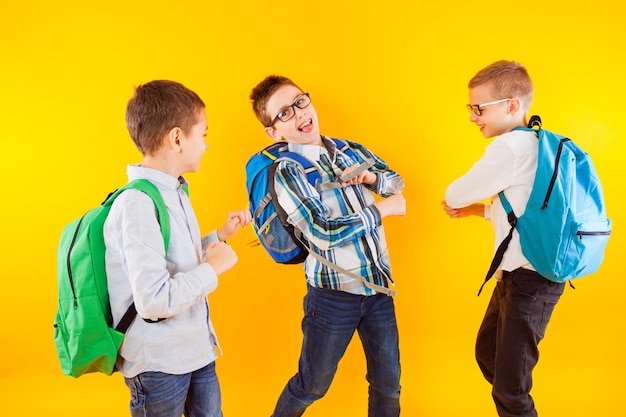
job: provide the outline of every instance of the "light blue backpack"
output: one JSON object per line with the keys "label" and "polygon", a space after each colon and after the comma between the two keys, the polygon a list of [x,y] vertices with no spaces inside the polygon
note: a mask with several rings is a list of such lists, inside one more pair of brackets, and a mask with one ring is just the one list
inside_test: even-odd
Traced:
{"label": "light blue backpack", "polygon": [[593,273],[598,269],[604,258],[604,253],[611,231],[611,220],[607,218],[602,187],[594,166],[589,155],[568,138],[541,128],[541,119],[537,116],[532,116],[527,128],[520,127],[515,129],[534,131],[533,127],[537,126],[538,144],[538,165],[532,190],[523,215],[518,218],[514,213],[504,193],[500,192],[499,197],[507,214],[512,229],[497,250],[488,273],[478,293],[493,275],[500,264],[513,234],[514,228],[518,230],[523,254],[540,275],[549,280],[560,283]]}

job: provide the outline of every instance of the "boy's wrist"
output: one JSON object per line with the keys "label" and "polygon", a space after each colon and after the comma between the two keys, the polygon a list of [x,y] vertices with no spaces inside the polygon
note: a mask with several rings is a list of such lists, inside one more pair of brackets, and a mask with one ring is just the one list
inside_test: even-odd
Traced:
{"label": "boy's wrist", "polygon": [[368,174],[368,179],[367,184],[375,188],[377,185],[378,181],[378,177],[377,173],[369,171]]}

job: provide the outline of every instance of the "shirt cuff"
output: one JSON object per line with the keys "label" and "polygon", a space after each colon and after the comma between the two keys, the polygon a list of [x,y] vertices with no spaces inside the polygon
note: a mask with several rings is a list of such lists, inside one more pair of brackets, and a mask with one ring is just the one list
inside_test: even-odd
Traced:
{"label": "shirt cuff", "polygon": [[220,242],[217,234],[217,231],[212,231],[212,232],[202,237],[202,246],[203,250],[206,250],[210,243],[218,243]]}
{"label": "shirt cuff", "polygon": [[361,215],[364,224],[367,230],[373,230],[378,227],[382,225],[382,218],[379,211],[375,205],[370,205],[372,206],[367,207],[359,213]]}
{"label": "shirt cuff", "polygon": [[484,207],[484,216],[485,220],[491,220],[491,205],[489,204],[485,204]]}

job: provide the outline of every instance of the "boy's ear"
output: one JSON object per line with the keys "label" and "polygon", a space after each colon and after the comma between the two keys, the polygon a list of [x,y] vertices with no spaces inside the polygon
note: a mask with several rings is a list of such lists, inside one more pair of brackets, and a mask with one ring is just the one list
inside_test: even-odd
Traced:
{"label": "boy's ear", "polygon": [[281,135],[279,134],[278,133],[274,127],[270,126],[271,127],[266,127],[264,130],[267,136],[276,141],[282,140],[283,139]]}
{"label": "boy's ear", "polygon": [[517,113],[518,111],[522,109],[522,107],[520,99],[516,97],[513,97],[509,102],[509,112],[513,114]]}
{"label": "boy's ear", "polygon": [[165,140],[169,147],[173,149],[175,152],[179,152],[182,148],[182,143],[181,139],[182,135],[182,130],[178,127],[173,127],[167,134]]}

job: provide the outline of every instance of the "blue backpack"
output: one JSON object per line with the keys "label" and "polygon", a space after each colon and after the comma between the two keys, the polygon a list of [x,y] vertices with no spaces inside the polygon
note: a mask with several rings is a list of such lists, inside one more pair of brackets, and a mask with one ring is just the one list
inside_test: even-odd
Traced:
{"label": "blue backpack", "polygon": [[611,231],[611,220],[607,218],[601,183],[589,155],[568,138],[541,128],[541,119],[537,116],[532,116],[527,128],[520,127],[515,129],[534,131],[533,127],[538,126],[538,164],[532,190],[523,215],[518,218],[514,213],[504,193],[500,192],[499,197],[506,212],[511,229],[508,235],[498,247],[490,268],[480,290],[495,272],[501,262],[515,228],[519,233],[522,252],[539,274],[549,280],[560,283],[593,273],[597,270],[602,262],[605,250]]}
{"label": "blue backpack", "polygon": [[[277,199],[274,186],[274,178],[278,162],[287,159],[298,164],[307,177],[308,182],[315,186],[321,187],[321,177],[313,163],[301,155],[288,150],[287,142],[276,142],[266,147],[252,156],[246,164],[246,183],[249,200],[249,206],[252,216],[254,229],[260,242],[275,262],[285,264],[295,264],[302,263],[306,258],[309,252],[306,245],[296,229],[287,222],[287,215],[278,203],[274,203]],[[352,158],[353,154],[347,143],[338,139],[333,139],[338,149]],[[324,189],[340,187],[339,183],[326,183]],[[372,165],[365,166],[350,175],[350,178]],[[344,178],[340,180],[348,180]]]}

